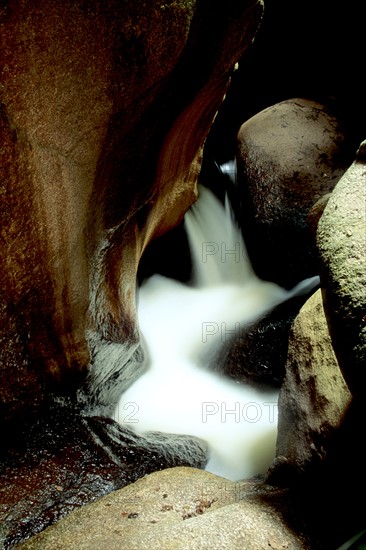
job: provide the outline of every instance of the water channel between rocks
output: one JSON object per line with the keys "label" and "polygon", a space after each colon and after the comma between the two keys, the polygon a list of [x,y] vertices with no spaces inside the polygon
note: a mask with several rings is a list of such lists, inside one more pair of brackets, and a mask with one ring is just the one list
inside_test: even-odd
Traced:
{"label": "water channel between rocks", "polygon": [[192,435],[202,438],[209,444],[210,454],[206,470],[235,481],[265,472],[274,458],[277,427],[277,409],[278,389],[238,383],[231,379],[210,370],[218,350],[225,345],[248,324],[260,318],[278,304],[298,294],[308,291],[319,282],[317,276],[303,281],[291,290],[286,290],[274,283],[259,279],[253,271],[240,230],[236,223],[228,199],[225,205],[207,188],[200,186],[198,202],[186,213],[185,224],[192,258],[193,280],[190,285],[156,274],[144,281],[139,289],[138,302],[138,315],[140,328],[147,354],[148,367],[145,373],[123,393],[114,413],[114,419],[140,434],[152,431]]}

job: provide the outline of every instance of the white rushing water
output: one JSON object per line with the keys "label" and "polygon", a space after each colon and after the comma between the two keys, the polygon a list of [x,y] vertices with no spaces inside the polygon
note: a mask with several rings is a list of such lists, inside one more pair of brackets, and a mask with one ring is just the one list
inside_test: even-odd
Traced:
{"label": "white rushing water", "polygon": [[273,283],[260,280],[253,272],[240,231],[234,222],[229,208],[224,206],[209,190],[201,187],[199,200],[186,215],[185,221],[192,257],[194,280],[193,287],[156,274],[143,283],[138,294],[138,315],[141,332],[148,355],[148,369],[121,397],[114,414],[115,420],[139,433],[157,431],[198,436],[207,441],[211,450],[207,470],[232,480],[238,480],[266,472],[274,456],[277,425],[277,390],[266,390],[240,384],[207,369],[219,346],[239,332],[246,323],[251,322],[291,296],[307,291],[317,283],[317,278],[308,279],[289,292]]}

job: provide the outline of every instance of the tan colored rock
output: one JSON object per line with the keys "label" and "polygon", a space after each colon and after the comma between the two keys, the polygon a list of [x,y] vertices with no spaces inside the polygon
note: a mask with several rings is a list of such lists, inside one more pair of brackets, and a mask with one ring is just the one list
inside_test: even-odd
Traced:
{"label": "tan colored rock", "polygon": [[307,223],[311,231],[313,237],[316,238],[316,234],[319,221],[323,213],[329,199],[332,193],[327,193],[318,200],[316,202],[309,211],[307,217]]}
{"label": "tan colored rock", "polygon": [[326,457],[332,436],[341,425],[351,400],[351,396],[340,370],[332,346],[324,313],[320,289],[318,290],[301,309],[293,324],[290,336],[285,380],[280,390],[279,401],[278,431],[275,462],[272,468],[273,472],[278,468],[283,468],[284,475],[295,475],[316,466]]}
{"label": "tan colored rock", "polygon": [[364,399],[366,383],[366,166],[365,141],[361,145],[356,159],[342,177],[335,188],[319,221],[317,233],[317,244],[319,251],[321,276],[325,311],[334,348],[340,367],[352,393]]}
{"label": "tan colored rock", "polygon": [[175,468],[156,472],[119,491],[111,494],[73,513],[53,526],[19,546],[19,550],[117,550],[139,550],[160,548],[164,550],[213,549],[211,548],[258,550],[266,548],[296,550],[312,548],[308,538],[300,530],[295,534],[286,522],[291,515],[283,505],[286,493],[257,481],[238,482],[234,483],[204,471],[191,468]]}

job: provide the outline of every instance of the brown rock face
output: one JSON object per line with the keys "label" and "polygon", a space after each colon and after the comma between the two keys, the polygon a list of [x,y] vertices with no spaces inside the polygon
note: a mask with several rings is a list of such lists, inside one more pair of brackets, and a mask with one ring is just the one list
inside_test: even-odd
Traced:
{"label": "brown rock face", "polygon": [[284,286],[290,286],[302,279],[317,273],[317,259],[313,239],[306,220],[309,211],[316,201],[332,190],[352,159],[349,155],[347,138],[337,117],[327,105],[301,98],[293,98],[274,105],[256,114],[241,126],[238,136],[238,179],[242,186],[243,202],[243,222],[246,228],[246,241],[256,270],[262,278],[272,280]]}
{"label": "brown rock face", "polygon": [[21,445],[7,453],[1,445],[0,455],[0,548],[15,548],[18,543],[59,520],[74,510],[157,470],[180,465],[202,468],[206,465],[207,444],[196,438],[182,435],[171,436],[167,434],[148,434],[140,436],[107,418],[95,417],[83,417],[64,408],[28,426],[24,423],[22,433],[17,433]]}
{"label": "brown rock face", "polygon": [[205,0],[135,2],[101,1],[58,2],[47,0],[29,4],[19,0],[9,0],[0,6],[1,75],[0,118],[1,281],[0,286],[1,419],[9,419],[24,412],[28,414],[42,406],[50,389],[64,385],[69,395],[85,375],[91,353],[84,334],[87,327],[103,340],[138,345],[135,308],[135,278],[140,256],[149,241],[175,225],[195,198],[195,187],[204,140],[227,87],[233,65],[251,42],[261,18],[262,6],[255,0],[233,3],[217,2],[214,6]]}

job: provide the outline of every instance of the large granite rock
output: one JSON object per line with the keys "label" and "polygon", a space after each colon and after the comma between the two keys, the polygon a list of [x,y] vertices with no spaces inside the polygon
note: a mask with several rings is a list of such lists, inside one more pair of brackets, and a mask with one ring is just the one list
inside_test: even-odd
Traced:
{"label": "large granite rock", "polygon": [[154,473],[135,483],[71,514],[65,519],[19,546],[19,550],[67,550],[139,550],[160,548],[164,550],[213,549],[211,548],[258,550],[266,548],[300,550],[321,548],[315,538],[309,535],[291,508],[291,500],[285,491],[265,485],[259,481],[232,482],[209,473],[191,468],[176,468]]}
{"label": "large granite rock", "polygon": [[345,379],[355,397],[364,397],[366,382],[366,214],[366,143],[362,142],[356,159],[343,176],[332,193],[318,224],[317,241],[319,252],[324,304],[327,319],[334,349]]}
{"label": "large granite rock", "polygon": [[348,141],[340,121],[328,105],[301,98],[293,98],[271,106],[253,116],[242,125],[238,134],[238,182],[242,190],[242,217],[247,245],[255,270],[262,278],[276,281],[280,285],[288,287],[306,277],[316,274],[318,269],[313,237],[307,223],[307,214],[316,201],[331,191],[351,161]]}
{"label": "large granite rock", "polygon": [[342,375],[332,344],[322,302],[322,294],[320,289],[306,302],[293,324],[290,336],[285,381],[280,389],[276,457],[266,475],[266,482],[274,485],[290,487],[295,500],[298,515],[323,542],[325,549],[336,548],[364,529],[364,509],[359,503],[360,495],[365,494],[366,488],[364,477],[364,443],[361,435],[366,420],[364,402],[353,398]]}
{"label": "large granite rock", "polygon": [[[108,404],[123,384],[119,379],[125,366],[141,362],[135,306],[136,271],[141,255],[148,242],[177,224],[196,197],[195,187],[205,138],[226,90],[234,64],[252,41],[262,15],[262,4],[256,0],[243,0],[235,3],[186,0],[139,2],[128,0],[58,2],[51,0],[25,4],[19,0],[9,0],[0,6],[1,75],[0,108],[0,194],[1,258],[0,306],[1,400],[0,420],[20,419],[40,411],[54,391],[70,395],[90,373],[84,397]],[[118,351],[113,347],[110,343],[122,344]],[[106,361],[109,350],[113,357]]]}
{"label": "large granite rock", "polygon": [[278,406],[278,429],[275,460],[268,477],[273,481],[280,478],[283,484],[293,483],[295,479],[318,468],[320,463],[326,459],[334,435],[341,426],[351,401],[351,395],[344,380],[334,353],[323,308],[320,289],[302,307],[291,328],[288,350],[285,379],[280,391]]}

